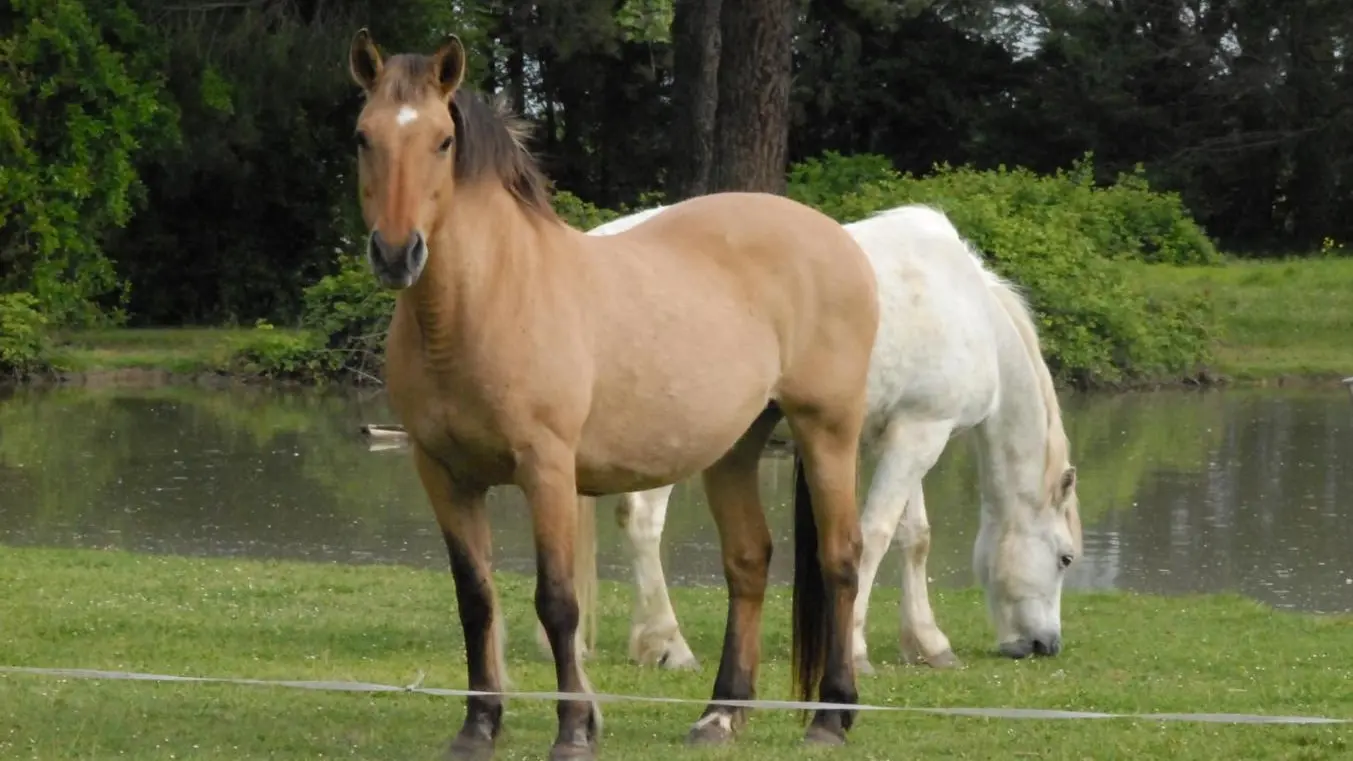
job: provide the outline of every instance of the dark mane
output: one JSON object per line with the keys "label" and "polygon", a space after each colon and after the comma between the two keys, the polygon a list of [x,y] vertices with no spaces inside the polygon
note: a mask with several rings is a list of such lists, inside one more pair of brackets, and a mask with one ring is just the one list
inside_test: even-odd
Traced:
{"label": "dark mane", "polygon": [[[504,97],[485,95],[463,86],[453,95],[450,111],[456,127],[454,170],[456,179],[471,182],[486,178],[495,178],[527,208],[553,216],[548,181],[524,144],[531,130],[529,123],[514,114]],[[380,92],[398,103],[416,102],[425,97],[432,81],[432,59],[426,55],[400,54],[389,57],[384,63],[378,85]]]}

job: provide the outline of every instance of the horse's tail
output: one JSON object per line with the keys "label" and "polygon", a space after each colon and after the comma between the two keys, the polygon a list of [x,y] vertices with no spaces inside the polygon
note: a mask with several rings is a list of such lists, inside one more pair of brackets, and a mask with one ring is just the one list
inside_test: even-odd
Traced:
{"label": "horse's tail", "polygon": [[598,614],[598,594],[596,526],[595,522],[596,502],[595,497],[579,496],[574,551],[574,575],[575,593],[579,610],[579,618],[576,641],[590,653],[595,652]]}
{"label": "horse's tail", "polygon": [[792,606],[792,637],[791,652],[795,681],[795,689],[800,700],[810,701],[824,671],[829,617],[825,615],[826,589],[819,554],[819,536],[801,456],[796,450],[794,457],[795,494],[794,499],[794,568]]}

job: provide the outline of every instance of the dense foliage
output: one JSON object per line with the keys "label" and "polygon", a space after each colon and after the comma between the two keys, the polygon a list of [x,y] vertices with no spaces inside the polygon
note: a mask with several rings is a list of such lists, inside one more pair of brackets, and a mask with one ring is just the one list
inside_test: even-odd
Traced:
{"label": "dense foliage", "polygon": [[[171,106],[166,102],[156,66],[155,47],[160,41],[123,2],[109,1],[88,8],[79,0],[9,0],[0,20],[0,291],[26,291],[35,295],[37,308],[55,322],[85,324],[120,318],[128,287],[103,246],[112,231],[128,222],[145,190],[136,167],[145,147],[174,138]],[[103,309],[96,303],[107,296]]]}
{"label": "dense foliage", "polygon": [[16,293],[0,294],[0,377],[7,376],[23,377],[41,368],[46,364],[44,355],[46,319],[38,309],[37,299],[29,293]]}

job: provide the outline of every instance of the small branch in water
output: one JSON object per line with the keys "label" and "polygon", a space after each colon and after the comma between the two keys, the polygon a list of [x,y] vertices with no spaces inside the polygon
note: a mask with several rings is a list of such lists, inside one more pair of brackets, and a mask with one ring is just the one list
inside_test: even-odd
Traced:
{"label": "small branch in water", "polygon": [[351,372],[364,378],[368,379],[378,385],[383,385],[383,381],[379,378],[358,368],[351,368]]}

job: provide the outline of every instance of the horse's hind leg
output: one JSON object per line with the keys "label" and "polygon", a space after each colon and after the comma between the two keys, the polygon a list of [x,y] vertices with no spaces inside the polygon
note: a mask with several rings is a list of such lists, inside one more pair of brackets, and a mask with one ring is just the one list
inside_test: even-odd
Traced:
{"label": "horse's hind leg", "polygon": [[694,669],[699,664],[681,633],[669,596],[660,555],[660,542],[673,484],[646,491],[624,494],[616,510],[617,521],[627,533],[636,586],[629,643],[629,658],[642,665],[660,665],[669,669]]}
{"label": "horse's hind leg", "polygon": [[[951,428],[947,423],[923,423],[895,420],[886,430],[860,522],[863,541],[859,572],[859,591],[854,604],[853,653],[856,669],[864,673],[872,673],[865,634],[870,597],[880,564],[899,527],[903,530],[898,538],[904,550],[904,574],[911,573],[907,565],[915,555],[920,558],[921,594],[925,594],[924,567],[929,545],[929,529],[922,502],[918,522],[909,503],[914,494],[919,499],[923,477],[934,465],[947,443]],[[926,662],[938,667],[952,664],[953,656],[945,636],[935,628],[916,641],[927,646],[918,650],[914,662]],[[929,611],[928,598],[918,602],[908,599],[918,587],[905,581],[912,576],[905,576],[902,605],[919,605]],[[904,622],[903,643],[911,633]]]}
{"label": "horse's hind leg", "polygon": [[[859,699],[852,656],[852,612],[859,585],[859,561],[862,541],[856,503],[857,464],[862,416],[852,416],[849,409],[819,406],[786,411],[802,463],[796,474],[794,627],[796,644],[794,658],[800,697],[810,699],[814,684],[822,703],[855,704]],[[817,744],[841,744],[855,717],[854,709],[824,709],[816,711],[804,740]]]}
{"label": "horse's hind leg", "polygon": [[[491,549],[490,530],[485,501],[485,490],[459,489],[443,468],[415,445],[414,454],[417,471],[442,531],[449,555],[466,647],[469,690],[497,692],[504,688],[506,680],[502,647],[502,622],[497,607],[490,571]],[[466,719],[450,747],[451,757],[458,760],[479,761],[490,758],[502,723],[503,702],[500,696],[472,696],[467,699]]]}
{"label": "horse's hind leg", "polygon": [[[578,654],[578,630],[580,610],[574,582],[574,558],[580,508],[575,481],[575,453],[561,440],[543,436],[519,455],[517,480],[530,506],[537,561],[536,611],[548,637],[554,657],[558,691],[569,693],[592,693]],[[549,757],[551,761],[595,759],[595,745],[601,726],[601,717],[597,702],[588,700],[560,700],[557,707],[558,733]]]}
{"label": "horse's hind leg", "polygon": [[[745,700],[754,698],[759,659],[761,617],[772,549],[772,542],[759,495],[758,472],[760,456],[771,431],[779,419],[778,411],[766,410],[731,451],[703,473],[703,483],[719,535],[729,598],[724,644],[712,695],[713,700]],[[694,744],[712,744],[728,742],[745,720],[745,709],[709,704],[690,731],[688,741]]]}
{"label": "horse's hind leg", "polygon": [[930,530],[922,487],[918,485],[906,505],[897,539],[902,552],[902,571],[900,611],[900,639],[903,658],[910,663],[923,663],[935,668],[949,668],[961,665],[953,652],[948,638],[938,627],[929,600],[926,567],[930,544]]}

